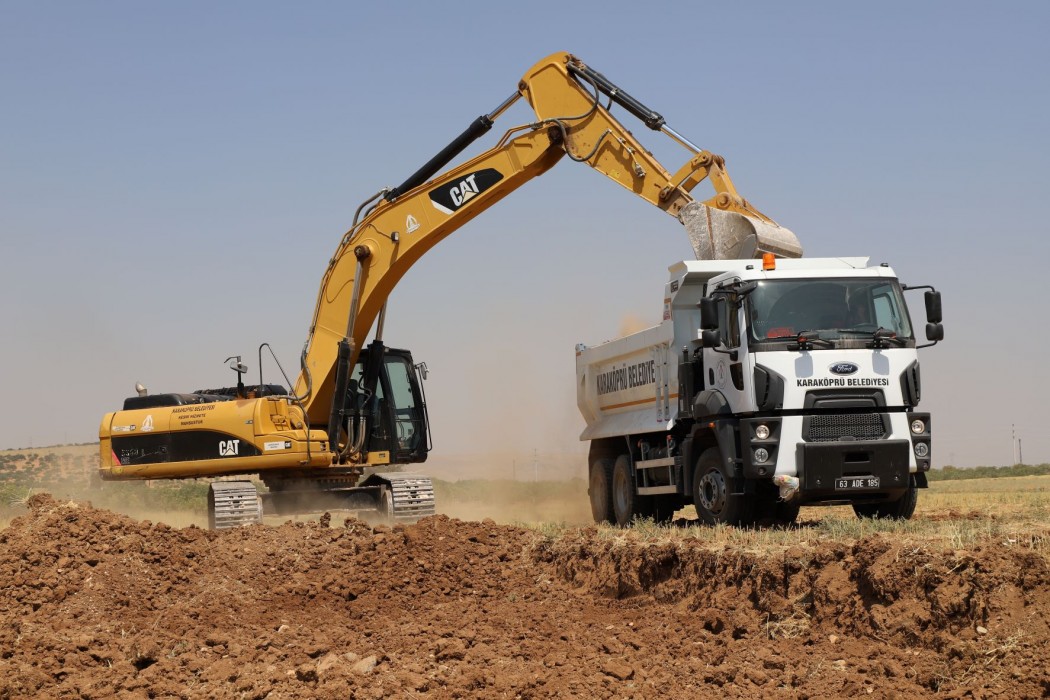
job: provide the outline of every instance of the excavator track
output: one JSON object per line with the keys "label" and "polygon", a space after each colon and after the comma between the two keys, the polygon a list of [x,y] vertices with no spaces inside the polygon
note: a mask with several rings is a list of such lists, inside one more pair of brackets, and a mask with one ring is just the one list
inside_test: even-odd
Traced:
{"label": "excavator track", "polygon": [[375,473],[368,481],[382,480],[387,487],[383,495],[382,509],[389,518],[395,521],[410,522],[435,514],[436,504],[433,485],[430,478],[419,474],[405,473]]}
{"label": "excavator track", "polygon": [[261,501],[254,485],[246,481],[222,481],[210,483],[208,498],[208,507],[209,529],[215,530],[228,529],[262,522],[262,512]]}

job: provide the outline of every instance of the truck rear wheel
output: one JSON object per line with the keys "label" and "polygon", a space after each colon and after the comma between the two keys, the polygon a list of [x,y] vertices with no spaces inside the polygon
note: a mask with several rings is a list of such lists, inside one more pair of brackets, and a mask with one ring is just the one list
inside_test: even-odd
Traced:
{"label": "truck rear wheel", "polygon": [[693,476],[692,489],[693,500],[699,518],[706,524],[736,524],[752,522],[753,504],[742,494],[733,494],[734,486],[732,476],[725,465],[718,449],[713,447],[704,451],[697,461]]}
{"label": "truck rear wheel", "polygon": [[917,503],[918,490],[912,477],[909,487],[903,496],[894,501],[875,503],[854,503],[853,508],[856,515],[861,518],[908,520],[913,516]]}
{"label": "truck rear wheel", "polygon": [[593,518],[596,523],[610,523],[614,522],[612,491],[613,470],[614,464],[612,459],[607,457],[601,457],[596,459],[591,463],[589,476],[588,491]]}
{"label": "truck rear wheel", "polygon": [[633,472],[630,457],[626,455],[620,455],[615,462],[612,481],[612,493],[613,511],[615,522],[618,526],[624,527],[629,526],[637,512],[637,504],[638,498],[636,493]]}

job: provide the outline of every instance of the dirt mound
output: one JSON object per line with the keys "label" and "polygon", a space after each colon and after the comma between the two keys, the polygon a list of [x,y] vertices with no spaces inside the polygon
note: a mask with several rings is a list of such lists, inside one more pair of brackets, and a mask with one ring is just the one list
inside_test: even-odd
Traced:
{"label": "dirt mound", "polygon": [[993,543],[967,552],[911,551],[879,536],[851,544],[822,543],[773,553],[715,550],[693,543],[651,543],[630,535],[611,539],[589,528],[552,540],[522,528],[433,517],[411,526],[372,527],[355,520],[249,528],[215,533],[195,528],[176,529],[38,495],[30,499],[30,511],[0,534],[0,696],[99,697],[595,697],[913,696],[926,693],[1039,697],[1050,689],[1045,661],[1050,575],[1042,555]]}
{"label": "dirt mound", "polygon": [[[869,660],[856,666],[867,686],[835,691],[886,690],[886,680],[901,676],[927,690],[982,688],[991,677],[986,689],[1002,691],[1001,674],[1009,678],[1010,695],[1033,697],[1050,691],[1050,676],[1045,667],[1045,644],[1050,638],[1050,570],[1046,557],[1008,542],[990,542],[970,551],[932,552],[918,547],[896,545],[888,536],[872,536],[850,544],[826,542],[763,553],[709,549],[672,542],[644,545],[596,539],[594,531],[585,531],[543,546],[537,560],[553,565],[558,577],[575,585],[578,590],[621,600],[650,599],[691,611],[702,630],[723,637],[730,648],[747,656],[770,641],[793,638],[805,654],[787,653],[794,663],[815,668],[805,658],[851,655]],[[731,650],[724,673],[741,663]],[[852,662],[836,659],[832,665],[849,671]]]}

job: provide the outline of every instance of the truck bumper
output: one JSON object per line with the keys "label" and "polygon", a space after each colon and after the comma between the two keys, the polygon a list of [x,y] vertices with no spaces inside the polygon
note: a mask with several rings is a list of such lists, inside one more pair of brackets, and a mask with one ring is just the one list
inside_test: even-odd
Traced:
{"label": "truck bumper", "polygon": [[798,444],[798,474],[800,482],[800,497],[802,503],[838,501],[868,501],[895,500],[901,497],[910,485],[909,458],[912,448],[911,440],[882,440],[878,441],[844,441]]}

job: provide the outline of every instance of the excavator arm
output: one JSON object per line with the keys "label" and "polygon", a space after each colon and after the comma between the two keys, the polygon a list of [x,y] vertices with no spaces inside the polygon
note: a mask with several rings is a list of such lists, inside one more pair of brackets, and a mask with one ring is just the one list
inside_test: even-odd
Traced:
{"label": "excavator arm", "polygon": [[[395,285],[415,262],[440,241],[523,184],[553,167],[563,156],[586,164],[684,223],[698,258],[752,257],[768,251],[788,258],[802,255],[796,236],[759,212],[736,192],[720,157],[697,148],[668,127],[663,119],[569,53],[556,53],[535,64],[519,82],[518,91],[491,113],[483,116],[399,187],[382,191],[357,211],[364,214],[343,237],[323,276],[296,389],[312,426],[327,425],[330,437],[338,434],[340,405],[332,396],[344,396],[349,374],[368,335]],[[609,111],[614,102],[655,130],[662,131],[694,154],[673,174],[666,170]],[[495,120],[522,96],[537,115],[534,122],[511,129],[488,152],[439,174],[435,174],[491,127]],[[705,178],[712,183],[716,195],[701,204],[692,197],[691,190]]]}

